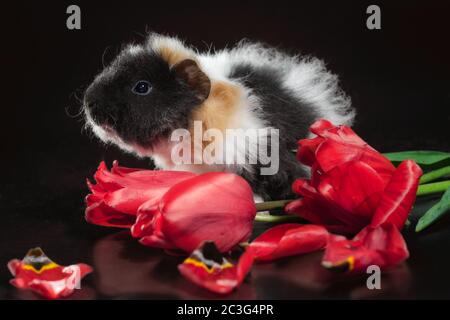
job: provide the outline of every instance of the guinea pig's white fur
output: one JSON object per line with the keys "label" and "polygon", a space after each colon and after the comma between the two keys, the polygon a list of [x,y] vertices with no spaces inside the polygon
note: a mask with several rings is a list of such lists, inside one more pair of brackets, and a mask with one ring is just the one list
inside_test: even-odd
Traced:
{"label": "guinea pig's white fur", "polygon": [[[338,77],[327,70],[323,61],[309,56],[291,56],[276,49],[268,47],[262,44],[243,41],[233,48],[201,53],[187,46],[178,38],[152,34],[149,39],[146,46],[129,46],[127,50],[131,54],[147,50],[153,50],[161,53],[171,66],[184,59],[192,59],[196,61],[202,71],[210,78],[213,90],[216,83],[238,89],[235,97],[229,101],[235,105],[232,113],[226,117],[224,127],[232,129],[264,128],[270,126],[263,120],[259,97],[238,79],[232,79],[228,77],[233,66],[242,63],[257,67],[272,66],[280,70],[282,75],[280,79],[282,87],[287,89],[294,94],[296,98],[304,102],[316,110],[321,118],[325,118],[337,125],[342,124],[350,125],[355,115],[350,100],[338,86]],[[237,172],[253,170],[252,166],[242,165],[237,166],[231,162],[223,165],[175,165],[171,160],[171,150],[175,143],[167,140],[160,141],[150,149],[125,144],[119,137],[110,134],[93,122],[87,113],[87,123],[104,142],[114,143],[124,150],[142,157],[151,157],[158,168],[176,170],[187,170],[196,172],[217,171],[227,170]],[[247,153],[250,158],[257,157],[256,146],[248,146]],[[205,103],[220,99],[220,94],[215,95],[213,91]],[[234,159],[234,155],[227,155],[226,159]],[[228,147],[227,150],[236,150]],[[238,153],[244,151],[237,149]]]}
{"label": "guinea pig's white fur", "polygon": [[[273,48],[269,48],[259,43],[253,43],[243,40],[235,48],[201,53],[187,46],[178,38],[159,35],[154,35],[148,45],[154,49],[163,47],[179,53],[186,57],[196,58],[202,71],[213,81],[222,81],[235,84],[242,88],[242,95],[239,102],[242,106],[229,121],[228,128],[262,128],[268,125],[260,118],[261,114],[258,104],[258,97],[252,94],[252,91],[237,80],[227,79],[231,66],[240,63],[244,63],[256,66],[271,65],[283,70],[282,85],[294,92],[298,98],[307,102],[318,109],[322,117],[337,125],[344,124],[350,125],[354,117],[354,112],[351,108],[351,101],[339,87],[338,82],[338,77],[327,70],[323,61],[314,57],[290,56]],[[218,170],[207,166],[197,166],[189,168],[185,166],[172,166],[170,159],[170,146],[167,146],[167,142],[161,142],[160,146],[155,149],[153,153],[147,155],[145,150],[141,150],[141,155],[150,156],[154,159],[157,166],[167,169],[188,169],[196,171]],[[250,152],[256,148],[249,147]],[[130,47],[130,51],[138,49]],[[234,150],[234,148],[227,148],[227,150]],[[230,159],[234,159],[231,154]]]}

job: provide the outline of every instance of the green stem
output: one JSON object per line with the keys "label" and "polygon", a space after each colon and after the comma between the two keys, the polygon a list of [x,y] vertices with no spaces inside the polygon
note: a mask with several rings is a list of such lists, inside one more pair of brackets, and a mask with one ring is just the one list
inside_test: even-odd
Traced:
{"label": "green stem", "polygon": [[422,176],[420,180],[420,184],[428,183],[429,182],[450,174],[450,166],[446,166],[446,167],[441,168],[427,173]]}
{"label": "green stem", "polygon": [[298,216],[292,215],[273,215],[267,214],[257,213],[254,220],[258,222],[268,222],[272,223],[285,222],[300,222],[304,221],[303,219]]}
{"label": "green stem", "polygon": [[444,181],[432,183],[420,185],[417,192],[417,196],[427,195],[432,194],[445,192],[450,186],[450,180],[445,180],[447,181]]}
{"label": "green stem", "polygon": [[276,209],[284,208],[285,205],[293,201],[293,199],[288,199],[290,200],[281,200],[264,202],[255,204],[257,209],[257,211],[265,211],[269,210]]}

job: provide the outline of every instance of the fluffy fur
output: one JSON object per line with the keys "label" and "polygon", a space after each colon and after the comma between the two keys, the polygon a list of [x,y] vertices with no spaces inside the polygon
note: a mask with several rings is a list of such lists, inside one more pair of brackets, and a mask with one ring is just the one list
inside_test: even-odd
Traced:
{"label": "fluffy fur", "polygon": [[[329,72],[321,60],[311,57],[291,56],[264,44],[242,41],[234,48],[215,52],[199,53],[176,38],[150,34],[145,44],[129,46],[95,79],[84,95],[86,123],[103,142],[116,144],[124,150],[145,157],[152,157],[159,168],[202,172],[214,170],[235,172],[246,178],[254,188],[255,193],[265,199],[290,197],[290,184],[296,177],[308,175],[298,163],[293,152],[299,139],[308,136],[308,126],[318,118],[326,118],[336,124],[351,124],[354,114],[349,98],[339,89],[337,76]],[[173,165],[170,155],[174,143],[169,141],[170,133],[173,129],[182,128],[193,130],[194,120],[202,121],[204,129],[253,129],[271,127],[280,130],[280,170],[276,175],[264,176],[259,174],[260,165],[237,165],[230,163],[219,165]],[[138,97],[131,92],[132,86],[141,79],[149,80],[153,87],[150,96]],[[257,146],[251,145],[245,150],[248,159],[257,159]],[[227,145],[226,159],[233,159],[229,146],[234,141],[225,141]],[[187,61],[191,61],[192,66],[182,66]],[[234,153],[244,152],[237,147]],[[204,148],[202,144],[194,148]]]}

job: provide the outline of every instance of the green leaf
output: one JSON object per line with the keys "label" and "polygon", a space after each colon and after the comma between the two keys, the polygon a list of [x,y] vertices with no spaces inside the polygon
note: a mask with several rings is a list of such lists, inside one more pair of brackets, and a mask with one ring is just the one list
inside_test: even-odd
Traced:
{"label": "green leaf", "polygon": [[445,215],[450,212],[450,186],[444,194],[440,201],[428,210],[419,220],[414,231],[419,232],[423,230]]}
{"label": "green leaf", "polygon": [[387,157],[390,161],[396,164],[408,159],[414,160],[419,165],[426,168],[431,167],[440,167],[445,166],[450,164],[450,153],[446,152],[434,151],[405,151],[403,152],[384,153],[383,155]]}

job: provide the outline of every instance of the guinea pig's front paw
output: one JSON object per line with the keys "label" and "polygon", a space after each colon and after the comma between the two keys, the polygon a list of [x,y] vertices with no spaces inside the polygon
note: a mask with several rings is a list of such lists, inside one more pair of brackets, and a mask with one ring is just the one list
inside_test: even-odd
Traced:
{"label": "guinea pig's front paw", "polygon": [[264,199],[260,196],[256,194],[253,196],[253,198],[255,203],[260,203],[264,202]]}

